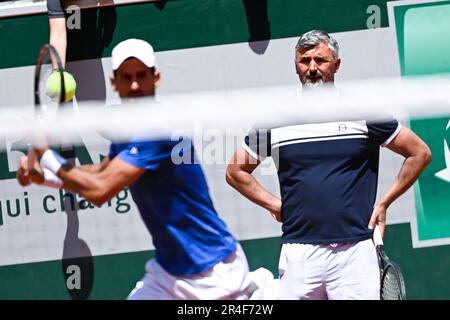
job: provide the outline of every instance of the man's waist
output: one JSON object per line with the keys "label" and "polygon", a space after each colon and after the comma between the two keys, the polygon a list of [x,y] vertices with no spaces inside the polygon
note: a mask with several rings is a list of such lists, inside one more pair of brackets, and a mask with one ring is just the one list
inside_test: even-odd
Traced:
{"label": "man's waist", "polygon": [[314,238],[302,237],[298,236],[294,237],[291,235],[287,235],[283,234],[282,241],[283,244],[293,243],[302,244],[308,244],[326,246],[335,247],[333,248],[339,247],[348,246],[360,241],[370,239],[372,236],[372,231],[368,229],[369,232],[355,236],[339,238],[330,239],[324,238]]}

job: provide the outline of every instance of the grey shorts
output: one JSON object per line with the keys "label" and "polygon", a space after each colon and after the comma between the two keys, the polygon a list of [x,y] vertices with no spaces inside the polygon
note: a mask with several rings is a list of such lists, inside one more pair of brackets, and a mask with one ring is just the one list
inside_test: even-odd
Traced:
{"label": "grey shorts", "polygon": [[64,4],[64,0],[47,0],[47,6],[48,14],[49,18],[61,18],[65,17]]}

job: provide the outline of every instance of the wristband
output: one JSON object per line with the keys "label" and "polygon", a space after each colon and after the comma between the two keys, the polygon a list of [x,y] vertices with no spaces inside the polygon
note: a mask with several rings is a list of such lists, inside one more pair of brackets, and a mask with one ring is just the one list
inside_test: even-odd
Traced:
{"label": "wristband", "polygon": [[44,181],[43,185],[50,187],[59,189],[60,188],[63,186],[63,181],[55,174],[48,169],[46,168],[43,169],[44,177]]}
{"label": "wristband", "polygon": [[41,158],[40,163],[40,164],[42,168],[46,168],[56,175],[59,170],[61,166],[67,163],[67,161],[54,151],[50,149],[46,150],[48,151],[45,151]]}

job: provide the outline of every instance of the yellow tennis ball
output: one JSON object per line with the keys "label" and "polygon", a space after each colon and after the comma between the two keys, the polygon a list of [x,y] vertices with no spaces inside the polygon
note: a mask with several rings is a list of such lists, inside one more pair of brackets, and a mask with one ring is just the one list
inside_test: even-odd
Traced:
{"label": "yellow tennis ball", "polygon": [[[57,102],[60,100],[61,90],[61,78],[59,70],[54,70],[48,78],[46,82],[45,88],[45,92],[53,101]],[[63,71],[64,82],[65,86],[65,95],[64,102],[68,102],[74,97],[76,90],[77,86],[76,82],[74,78],[71,74],[66,71]]]}

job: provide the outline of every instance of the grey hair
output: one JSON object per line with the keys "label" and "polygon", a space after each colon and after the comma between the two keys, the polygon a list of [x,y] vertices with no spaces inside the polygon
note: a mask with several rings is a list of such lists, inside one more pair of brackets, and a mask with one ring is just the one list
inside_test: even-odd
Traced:
{"label": "grey hair", "polygon": [[326,42],[332,52],[334,59],[338,59],[339,55],[339,45],[335,39],[330,36],[327,32],[320,30],[313,30],[303,34],[298,41],[296,47],[296,52],[301,49],[311,48],[318,45],[323,42]]}

